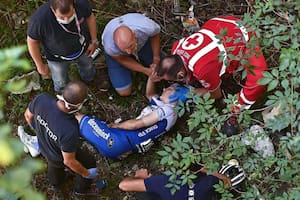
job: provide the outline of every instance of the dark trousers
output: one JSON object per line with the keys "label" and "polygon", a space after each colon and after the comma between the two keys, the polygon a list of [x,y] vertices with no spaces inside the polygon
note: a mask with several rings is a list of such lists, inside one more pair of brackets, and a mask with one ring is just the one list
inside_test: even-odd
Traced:
{"label": "dark trousers", "polygon": [[[66,176],[66,166],[61,162],[53,161],[49,161],[48,159],[48,169],[47,173],[50,184],[57,188],[63,187],[62,186]],[[76,153],[76,159],[87,169],[96,167],[96,161],[93,155],[85,148],[86,149],[79,148]],[[79,192],[83,192],[87,190],[90,186],[92,182],[92,179],[87,179],[78,174],[76,174],[74,187],[75,191]]]}
{"label": "dark trousers", "polygon": [[137,200],[162,200],[160,196],[158,194],[150,192],[137,192],[135,196]]}

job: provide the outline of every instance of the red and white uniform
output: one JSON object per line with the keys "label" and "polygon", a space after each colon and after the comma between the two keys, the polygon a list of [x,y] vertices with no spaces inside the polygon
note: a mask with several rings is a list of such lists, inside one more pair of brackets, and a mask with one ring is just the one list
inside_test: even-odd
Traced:
{"label": "red and white uniform", "polygon": [[[249,63],[249,65],[245,66],[246,71],[248,66],[255,66],[251,70],[253,74],[248,71],[245,84],[238,94],[238,101],[240,105],[244,105],[247,109],[258,99],[265,88],[265,86],[258,85],[257,82],[263,76],[262,72],[266,70],[267,66],[266,62],[262,54],[252,52],[251,54],[249,49],[246,48],[246,44],[250,39],[251,35],[255,36],[252,32],[247,32],[246,28],[238,23],[239,19],[231,16],[223,16],[208,20],[201,28],[199,31],[174,43],[172,50],[172,54],[177,54],[182,58],[188,70],[192,71],[193,76],[201,83],[203,87],[210,91],[213,91],[219,87],[221,83],[221,77],[223,74],[230,73],[242,66],[240,62],[235,60],[230,60],[227,55],[231,54],[235,56],[242,55]],[[257,45],[255,48],[255,52],[259,52],[261,48]],[[229,62],[229,66],[226,68],[225,61],[227,58]],[[223,59],[219,57],[220,52],[224,53]],[[221,36],[221,32],[222,32],[227,32]]]}

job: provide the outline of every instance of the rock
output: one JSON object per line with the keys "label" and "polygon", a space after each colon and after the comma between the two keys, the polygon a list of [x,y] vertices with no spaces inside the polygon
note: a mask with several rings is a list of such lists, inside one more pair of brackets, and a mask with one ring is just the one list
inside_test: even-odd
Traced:
{"label": "rock", "polygon": [[244,144],[252,147],[254,151],[255,151],[263,157],[266,158],[270,156],[274,156],[275,152],[273,144],[271,140],[265,133],[263,129],[263,128],[258,125],[255,125],[251,126],[248,133],[244,134],[242,141]]}

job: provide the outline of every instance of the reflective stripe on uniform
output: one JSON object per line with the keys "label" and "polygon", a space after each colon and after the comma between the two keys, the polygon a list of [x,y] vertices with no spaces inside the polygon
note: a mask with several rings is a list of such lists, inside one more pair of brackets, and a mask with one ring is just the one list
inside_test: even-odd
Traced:
{"label": "reflective stripe on uniform", "polygon": [[[247,99],[243,91],[244,89],[243,87],[240,92],[240,96],[243,101],[244,102],[249,105],[251,105],[255,103],[255,101],[251,101]],[[246,109],[248,109],[247,107]]]}
{"label": "reflective stripe on uniform", "polygon": [[212,41],[212,42],[207,45],[203,48],[198,51],[190,60],[188,64],[190,70],[193,71],[193,67],[198,60],[203,56],[211,51],[216,48],[218,48],[220,52],[224,52],[223,64],[219,74],[219,76],[221,76],[225,73],[226,69],[225,60],[227,56],[225,48],[223,44],[221,43],[220,45],[220,40],[216,38],[216,35],[211,31],[206,29],[202,29],[198,31],[203,34],[208,36]]}
{"label": "reflective stripe on uniform", "polygon": [[214,18],[210,20],[215,20],[225,22],[231,23],[236,25],[240,30],[244,38],[245,42],[248,42],[249,40],[249,36],[247,31],[245,27],[246,26],[244,26],[241,24],[237,23],[237,21],[228,19],[220,18]]}
{"label": "reflective stripe on uniform", "polygon": [[177,49],[179,48],[185,39],[186,38],[183,38],[179,40],[177,45],[173,52],[173,55],[176,54]]}

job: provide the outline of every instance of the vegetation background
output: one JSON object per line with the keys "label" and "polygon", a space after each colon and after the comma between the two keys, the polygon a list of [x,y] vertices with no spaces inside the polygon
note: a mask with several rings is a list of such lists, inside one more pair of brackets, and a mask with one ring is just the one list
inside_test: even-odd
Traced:
{"label": "vegetation background", "polygon": [[[120,161],[115,161],[103,158],[96,152],[98,169],[102,177],[107,179],[109,184],[99,199],[134,199],[133,194],[121,192],[118,188],[118,182],[126,175],[132,174],[134,170],[140,167],[148,167],[153,173],[164,171],[171,175],[182,174],[182,181],[170,183],[169,188],[174,192],[180,183],[190,182],[192,177],[189,168],[193,163],[204,163],[210,171],[215,171],[224,163],[233,158],[237,159],[247,172],[247,179],[242,187],[236,190],[229,191],[219,184],[216,189],[222,194],[220,199],[272,199],[281,200],[285,199],[296,200],[300,199],[300,106],[299,95],[300,74],[299,57],[300,2],[296,0],[266,0],[262,1],[246,0],[229,0],[225,1],[207,0],[205,1],[195,1],[194,13],[200,25],[204,22],[213,17],[221,15],[234,15],[240,17],[249,28],[256,31],[262,45],[269,67],[260,83],[268,85],[267,92],[254,108],[241,114],[239,120],[242,132],[238,135],[230,137],[223,135],[220,128],[230,111],[230,107],[220,111],[213,106],[214,102],[207,97],[202,98],[196,97],[190,98],[188,105],[179,107],[178,112],[183,116],[178,122],[175,128],[166,135],[161,142],[144,155],[130,155],[127,159]],[[33,62],[27,52],[26,43],[26,31],[29,18],[34,11],[46,1],[38,0],[2,0],[0,4],[0,85],[1,99],[0,154],[0,199],[56,199],[56,195],[49,190],[45,172],[45,162],[42,157],[31,159],[29,155],[24,155],[22,146],[16,135],[17,125],[26,125],[23,114],[30,100],[37,94],[44,91],[54,94],[51,80],[41,80],[41,90],[19,95],[11,94],[6,91],[12,87],[20,87],[20,85],[10,85],[6,83],[8,79],[35,69]],[[99,40],[105,24],[114,17],[130,12],[139,12],[147,14],[162,26],[162,49],[169,54],[172,42],[186,34],[183,30],[181,22],[172,14],[173,0],[143,0],[101,1],[91,0],[97,20],[98,36]],[[135,91],[133,95],[127,98],[117,96],[113,89],[105,93],[99,91],[95,88],[90,88],[90,100],[85,106],[83,112],[94,115],[107,122],[111,122],[120,117],[124,120],[136,116],[147,103],[144,94],[146,77],[140,74],[135,74]],[[247,133],[249,127],[254,124],[260,124],[271,138],[276,150],[275,156],[263,158],[241,142],[242,135]],[[276,106],[280,104],[281,108],[280,114],[273,119],[266,123],[262,120],[261,111],[270,106]],[[64,193],[70,199],[77,199],[72,193],[72,181],[67,181]],[[105,63],[101,55],[95,62],[98,69],[105,69]],[[189,6],[188,1],[180,1],[181,11],[186,12]],[[71,80],[79,77],[74,67],[71,74]],[[93,148],[87,144],[92,152]],[[231,101],[230,95],[227,101]]]}

